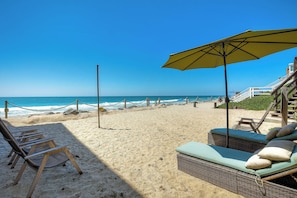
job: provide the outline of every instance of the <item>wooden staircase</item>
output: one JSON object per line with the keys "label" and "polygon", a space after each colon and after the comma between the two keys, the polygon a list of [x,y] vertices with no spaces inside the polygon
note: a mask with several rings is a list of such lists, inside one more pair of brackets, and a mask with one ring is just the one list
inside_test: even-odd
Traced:
{"label": "wooden staircase", "polygon": [[[288,119],[294,119],[297,117],[295,116],[297,109],[297,93],[295,93],[294,96],[289,98],[288,101]],[[271,114],[272,117],[281,117],[282,115],[281,110],[279,107],[275,109]]]}
{"label": "wooden staircase", "polygon": [[271,114],[272,117],[277,117],[281,118],[286,116],[283,115],[287,115],[286,121],[288,119],[292,119],[296,120],[297,104],[297,71],[295,71],[282,83],[270,93],[274,96],[274,110]]}

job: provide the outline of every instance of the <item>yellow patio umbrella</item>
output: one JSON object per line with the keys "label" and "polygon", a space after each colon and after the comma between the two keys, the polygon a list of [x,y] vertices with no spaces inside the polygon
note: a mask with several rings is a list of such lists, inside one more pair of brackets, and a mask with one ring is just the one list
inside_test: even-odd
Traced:
{"label": "yellow patio umbrella", "polygon": [[248,31],[214,42],[201,46],[177,53],[171,55],[167,61],[161,68],[172,68],[180,70],[187,70],[201,68],[212,68],[224,65],[225,84],[227,124],[226,147],[229,147],[229,116],[228,107],[229,99],[228,94],[227,71],[227,64],[240,62],[258,59],[267,55],[297,46],[297,28],[290,29],[273,30],[255,31]]}

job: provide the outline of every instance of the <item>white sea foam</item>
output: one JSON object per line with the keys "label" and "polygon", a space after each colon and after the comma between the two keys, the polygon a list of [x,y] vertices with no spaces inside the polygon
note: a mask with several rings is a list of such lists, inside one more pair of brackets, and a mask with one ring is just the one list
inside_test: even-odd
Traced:
{"label": "white sea foam", "polygon": [[[43,114],[58,113],[62,113],[69,109],[74,109],[80,111],[96,111],[97,109],[97,104],[79,104],[78,107],[76,105],[62,106],[41,106],[21,107],[9,107],[8,115],[11,117],[12,116],[20,116],[36,114]],[[123,102],[106,102],[99,105],[102,107],[106,109],[107,110],[117,110],[125,107]],[[141,101],[137,102],[126,102],[126,108],[128,108],[132,106],[145,106],[146,104],[145,102]],[[4,108],[0,108],[0,117],[4,117],[5,115],[5,110]]]}
{"label": "white sea foam", "polygon": [[[8,117],[15,116],[26,116],[34,114],[43,114],[58,113],[62,113],[70,109],[74,109],[80,111],[96,111],[97,109],[97,104],[78,103],[78,107],[76,104],[72,103],[72,104],[64,106],[60,105],[44,106],[27,106],[23,107],[15,106],[9,106]],[[129,108],[137,106],[138,107],[143,107],[148,105],[153,106],[151,105],[162,104],[169,104],[167,105],[176,104],[185,104],[186,100],[186,98],[178,98],[174,99],[165,99],[149,100],[149,104],[147,100],[129,101],[107,102],[101,102],[99,107],[103,107],[107,110],[116,110],[125,108]],[[4,117],[5,115],[5,110],[4,108],[0,108],[0,117]]]}

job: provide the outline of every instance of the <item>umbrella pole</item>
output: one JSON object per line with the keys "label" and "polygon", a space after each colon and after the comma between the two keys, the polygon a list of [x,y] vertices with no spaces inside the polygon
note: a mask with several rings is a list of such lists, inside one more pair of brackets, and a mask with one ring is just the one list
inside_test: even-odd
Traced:
{"label": "umbrella pole", "polygon": [[98,128],[100,128],[100,108],[99,103],[100,103],[99,88],[99,65],[97,65],[97,104],[98,118]]}
{"label": "umbrella pole", "polygon": [[[226,58],[225,51],[223,55],[224,61],[224,67],[225,83],[225,90],[226,100],[225,98],[226,106],[226,127],[227,125],[226,134],[226,146],[228,149],[229,145],[229,102],[228,91],[227,74]],[[223,43],[223,47],[224,49],[224,45]]]}

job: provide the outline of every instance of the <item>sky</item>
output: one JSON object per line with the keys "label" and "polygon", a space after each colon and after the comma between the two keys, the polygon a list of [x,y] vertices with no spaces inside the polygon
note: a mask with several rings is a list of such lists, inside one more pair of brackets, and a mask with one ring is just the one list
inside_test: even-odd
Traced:
{"label": "sky", "polygon": [[[99,64],[99,75],[100,95],[105,96],[182,96],[224,95],[225,91],[223,67],[183,71],[161,68],[168,59],[170,54],[182,51],[237,34],[249,30],[267,30],[293,28],[297,28],[297,1],[293,0],[196,0],[101,0],[0,0],[0,7],[0,97],[29,96],[95,96],[97,92],[96,69]],[[297,47],[292,49],[270,55],[258,60],[227,65],[229,90],[230,94],[255,86],[264,86],[285,75],[288,64],[293,62],[294,58],[297,54]]]}

